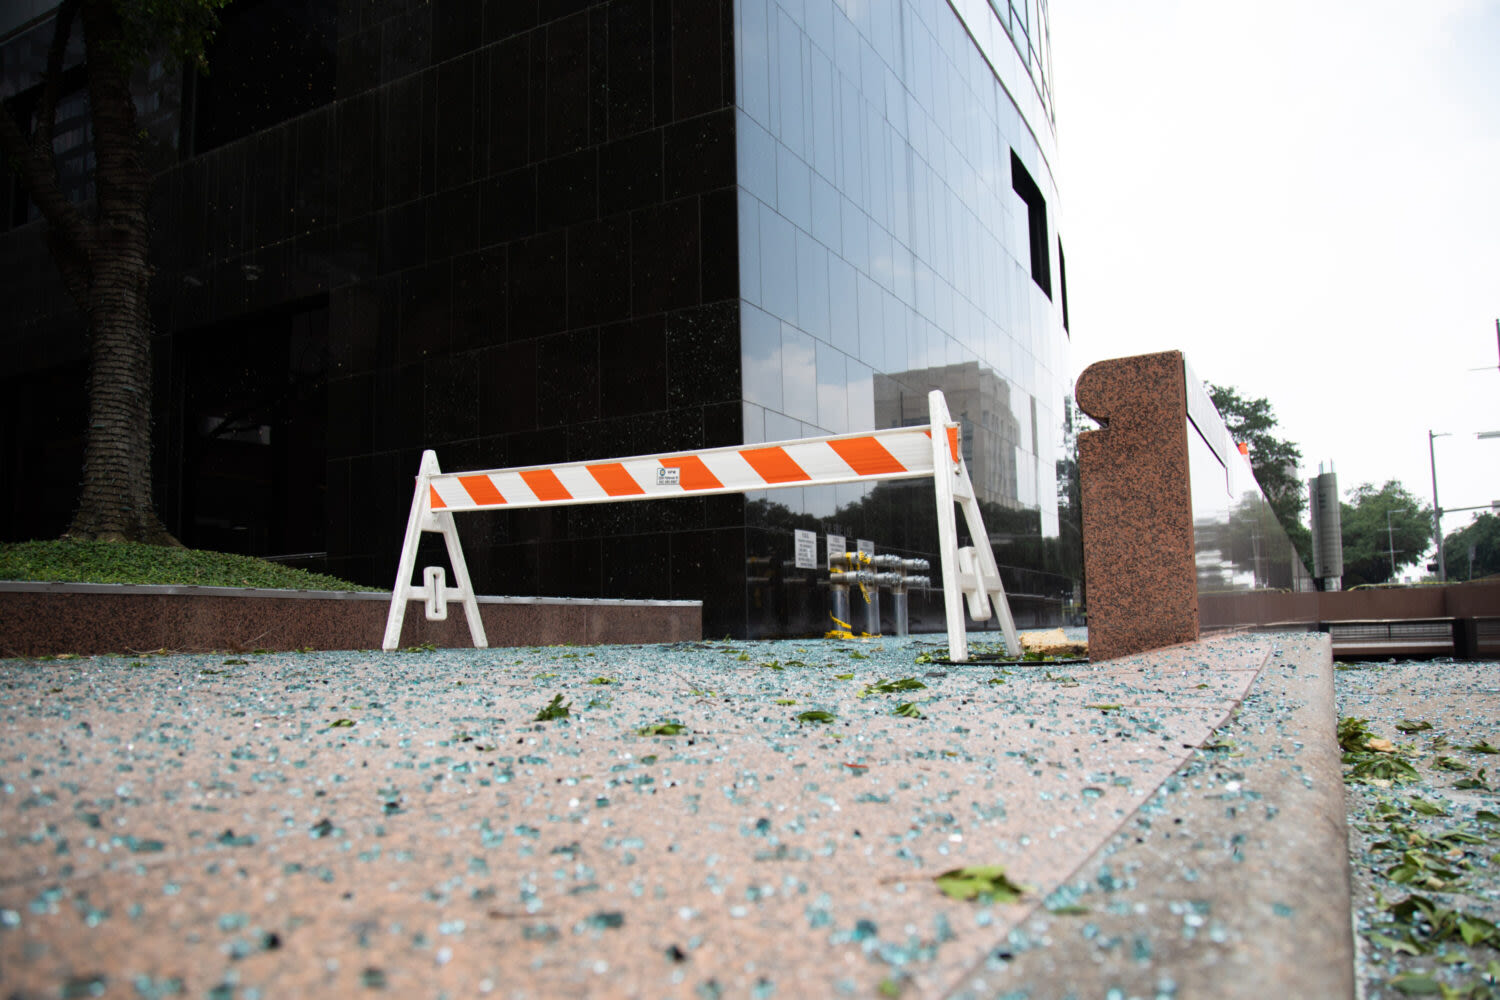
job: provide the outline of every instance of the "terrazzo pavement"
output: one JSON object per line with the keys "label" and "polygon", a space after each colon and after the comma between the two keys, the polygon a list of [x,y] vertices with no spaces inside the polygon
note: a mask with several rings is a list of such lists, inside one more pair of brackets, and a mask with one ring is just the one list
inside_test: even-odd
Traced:
{"label": "terrazzo pavement", "polygon": [[[502,996],[507,997],[1266,996],[1266,984],[1309,983],[1285,996],[1350,996],[1352,970],[1342,788],[1332,736],[1332,665],[1325,636],[1245,634],[1094,665],[1000,667],[920,662],[942,647],[919,639],[683,643],[670,645],[0,661],[0,997]],[[934,876],[965,865],[999,865],[1026,890],[1016,902],[949,899]],[[908,678],[926,687],[879,693],[871,684]],[[570,708],[565,719],[536,720],[557,695]],[[683,727],[675,736],[642,734],[667,723]]]}

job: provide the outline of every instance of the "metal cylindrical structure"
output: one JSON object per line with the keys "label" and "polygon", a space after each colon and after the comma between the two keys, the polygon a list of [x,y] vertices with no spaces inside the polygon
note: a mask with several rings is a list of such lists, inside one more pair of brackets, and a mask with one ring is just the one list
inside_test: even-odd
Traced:
{"label": "metal cylindrical structure", "polygon": [[850,617],[850,595],[848,586],[835,583],[830,587],[831,613],[836,622],[852,625],[852,621]]}
{"label": "metal cylindrical structure", "polygon": [[906,559],[893,554],[864,554],[857,552],[847,552],[830,558],[830,599],[833,606],[833,617],[842,622],[853,623],[852,615],[859,604],[850,593],[851,587],[858,587],[864,604],[865,633],[873,636],[881,634],[881,614],[880,591],[885,588],[891,594],[894,634],[899,637],[909,636],[909,592],[912,587],[928,588],[931,581],[924,575],[911,575],[917,571],[925,571],[931,567],[926,559]]}
{"label": "metal cylindrical structure", "polygon": [[908,607],[908,592],[904,589],[892,591],[893,630],[896,637],[906,638],[909,634]]}

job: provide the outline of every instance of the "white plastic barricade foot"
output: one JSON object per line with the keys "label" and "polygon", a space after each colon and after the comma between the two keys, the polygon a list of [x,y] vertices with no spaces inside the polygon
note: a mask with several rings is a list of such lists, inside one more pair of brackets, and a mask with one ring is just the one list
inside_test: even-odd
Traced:
{"label": "white plastic barricade foot", "polygon": [[[788,441],[549,466],[442,474],[434,452],[423,452],[383,643],[387,650],[397,647],[408,600],[427,600],[430,617],[445,615],[445,601],[462,599],[476,648],[487,645],[452,516],[469,511],[631,501],[879,480],[933,478],[937,505],[946,619],[951,658],[958,663],[968,659],[963,603],[965,596],[975,621],[988,620],[992,603],[998,611],[1010,655],[1020,656],[1020,648],[990,545],[958,443],[958,428],[950,417],[941,391],[929,393],[930,425]],[[428,575],[421,587],[411,583],[421,531],[443,533],[457,586],[445,588],[440,575]],[[968,567],[961,569],[954,505],[960,504],[974,544]]]}
{"label": "white plastic barricade foot", "polygon": [[[448,600],[462,601],[473,644],[477,648],[487,648],[487,640],[452,515],[449,511],[432,509],[430,484],[433,477],[441,474],[435,451],[428,450],[423,453],[415,488],[382,645],[384,650],[395,650],[399,645],[407,605],[410,600],[424,600],[427,620],[446,620]],[[442,533],[457,586],[447,588],[442,567],[427,567],[424,571],[424,585],[414,587],[412,579],[420,536],[425,531]]]}

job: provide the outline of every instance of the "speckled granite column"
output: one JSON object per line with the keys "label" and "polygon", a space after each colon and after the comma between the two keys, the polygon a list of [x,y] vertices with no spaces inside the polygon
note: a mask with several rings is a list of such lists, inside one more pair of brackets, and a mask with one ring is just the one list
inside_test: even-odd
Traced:
{"label": "speckled granite column", "polygon": [[1197,639],[1199,625],[1188,447],[1184,363],[1181,352],[1173,351],[1098,362],[1088,368],[1077,380],[1075,395],[1080,408],[1104,427],[1078,435],[1082,500],[1081,513],[1087,595],[1090,658],[1096,662]]}

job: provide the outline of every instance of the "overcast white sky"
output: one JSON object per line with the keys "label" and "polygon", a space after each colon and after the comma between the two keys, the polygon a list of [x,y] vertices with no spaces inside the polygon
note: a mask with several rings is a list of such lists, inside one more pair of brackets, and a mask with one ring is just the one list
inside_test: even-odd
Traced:
{"label": "overcast white sky", "polygon": [[[1285,436],[1301,445],[1306,475],[1332,460],[1342,489],[1394,478],[1431,504],[1427,430],[1451,433],[1436,441],[1438,496],[1446,509],[1500,500],[1500,439],[1477,440],[1476,432],[1500,429],[1500,74],[1500,2],[1493,0],[1271,0],[1251,5],[1197,0],[1050,0],[1062,235],[1067,254],[1074,376],[1099,359],[1174,348],[1183,350],[1200,378],[1271,400]],[[1468,513],[1445,516],[1445,532],[1467,524]]]}

